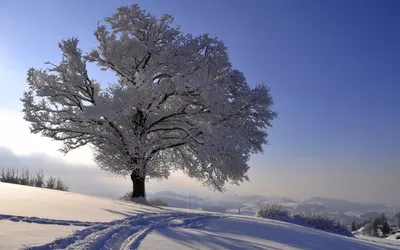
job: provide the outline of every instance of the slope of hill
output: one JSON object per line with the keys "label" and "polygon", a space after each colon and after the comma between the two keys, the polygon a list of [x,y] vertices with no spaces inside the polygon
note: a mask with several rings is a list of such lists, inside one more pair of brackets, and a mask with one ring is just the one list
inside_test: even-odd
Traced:
{"label": "slope of hill", "polygon": [[337,249],[400,249],[396,241],[391,240],[387,242],[371,242],[332,234],[305,227],[272,220],[260,219],[252,217],[225,215],[185,209],[161,208],[150,207],[130,202],[119,201],[65,192],[0,183],[0,249],[67,249],[183,249],[322,249],[326,250]]}

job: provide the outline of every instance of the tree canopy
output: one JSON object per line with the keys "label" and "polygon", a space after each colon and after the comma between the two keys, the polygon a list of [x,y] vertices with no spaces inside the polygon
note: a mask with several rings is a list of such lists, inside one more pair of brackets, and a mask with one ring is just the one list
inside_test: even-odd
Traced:
{"label": "tree canopy", "polygon": [[[132,181],[141,183],[143,190],[133,196],[144,196],[144,178],[166,178],[175,170],[181,170],[191,177],[218,191],[223,191],[226,182],[237,184],[247,179],[248,161],[251,154],[262,152],[262,145],[267,143],[267,129],[278,114],[271,110],[273,101],[269,88],[261,83],[253,88],[249,86],[242,72],[232,67],[226,47],[222,41],[205,34],[198,35],[186,34],[173,24],[173,17],[169,15],[155,17],[136,5],[119,8],[111,17],[105,18],[105,23],[98,26],[94,33],[98,46],[86,54],[80,49],[77,37],[64,40],[58,43],[63,55],[59,64],[49,63],[47,69],[29,69],[27,80],[30,88],[23,96],[25,118],[31,125],[31,131],[64,143],[61,150],[66,153],[83,145],[91,145],[97,162],[101,169],[120,175],[131,175]],[[95,63],[100,69],[115,72],[118,81],[108,85],[90,77],[87,67],[88,63]]]}

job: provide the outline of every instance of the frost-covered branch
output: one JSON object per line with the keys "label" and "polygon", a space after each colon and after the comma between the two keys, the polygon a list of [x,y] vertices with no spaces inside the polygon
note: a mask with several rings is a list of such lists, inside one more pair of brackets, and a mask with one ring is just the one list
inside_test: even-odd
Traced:
{"label": "frost-covered branch", "polygon": [[[94,34],[99,46],[86,54],[78,48],[78,39],[73,38],[62,41],[59,45],[63,55],[60,64],[48,63],[49,69],[29,69],[28,77],[29,90],[24,93],[23,101],[25,118],[31,125],[32,132],[63,142],[63,153],[90,144],[94,151],[96,161],[102,169],[121,175],[131,175],[132,180],[140,183],[146,178],[167,178],[171,172],[178,169],[216,190],[223,191],[226,183],[238,184],[247,179],[248,161],[251,154],[262,152],[262,145],[267,142],[267,129],[277,114],[271,110],[273,102],[269,89],[262,84],[251,89],[241,71],[233,69],[228,57],[227,49],[223,42],[206,34],[197,36],[182,33],[173,23],[173,18],[167,14],[157,18],[135,5],[119,8],[114,15],[105,19],[105,24],[99,24]],[[115,72],[118,81],[103,87],[94,79],[90,78],[87,69],[87,63],[95,63],[100,69]]]}

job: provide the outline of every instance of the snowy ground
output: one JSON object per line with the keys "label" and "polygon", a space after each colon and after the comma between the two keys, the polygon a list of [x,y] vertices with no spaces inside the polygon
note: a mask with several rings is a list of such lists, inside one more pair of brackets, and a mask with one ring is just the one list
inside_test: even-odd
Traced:
{"label": "snowy ground", "polygon": [[57,191],[0,183],[0,248],[9,250],[22,248],[33,249],[275,249],[322,249],[326,250],[335,249],[400,249],[400,243],[393,240],[372,241],[371,239],[359,239],[344,237],[304,227],[276,221],[260,219],[243,216],[223,215],[190,210],[153,208],[137,204]]}

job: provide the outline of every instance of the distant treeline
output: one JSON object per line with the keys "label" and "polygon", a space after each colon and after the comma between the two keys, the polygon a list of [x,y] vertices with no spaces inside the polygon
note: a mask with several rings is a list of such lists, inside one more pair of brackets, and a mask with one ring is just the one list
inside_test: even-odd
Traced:
{"label": "distant treeline", "polygon": [[31,173],[28,168],[24,169],[20,171],[18,169],[8,168],[0,168],[0,182],[16,184],[36,187],[45,188],[63,191],[68,191],[69,189],[64,183],[60,177],[55,177],[51,176],[46,179],[45,180],[43,170],[38,171],[35,173]]}
{"label": "distant treeline", "polygon": [[310,227],[320,230],[332,233],[350,237],[355,237],[352,233],[347,227],[332,216],[326,213],[307,211],[299,213],[290,214],[288,208],[278,201],[268,201],[268,202],[259,204],[259,207],[256,213],[256,217],[278,220],[294,224]]}

